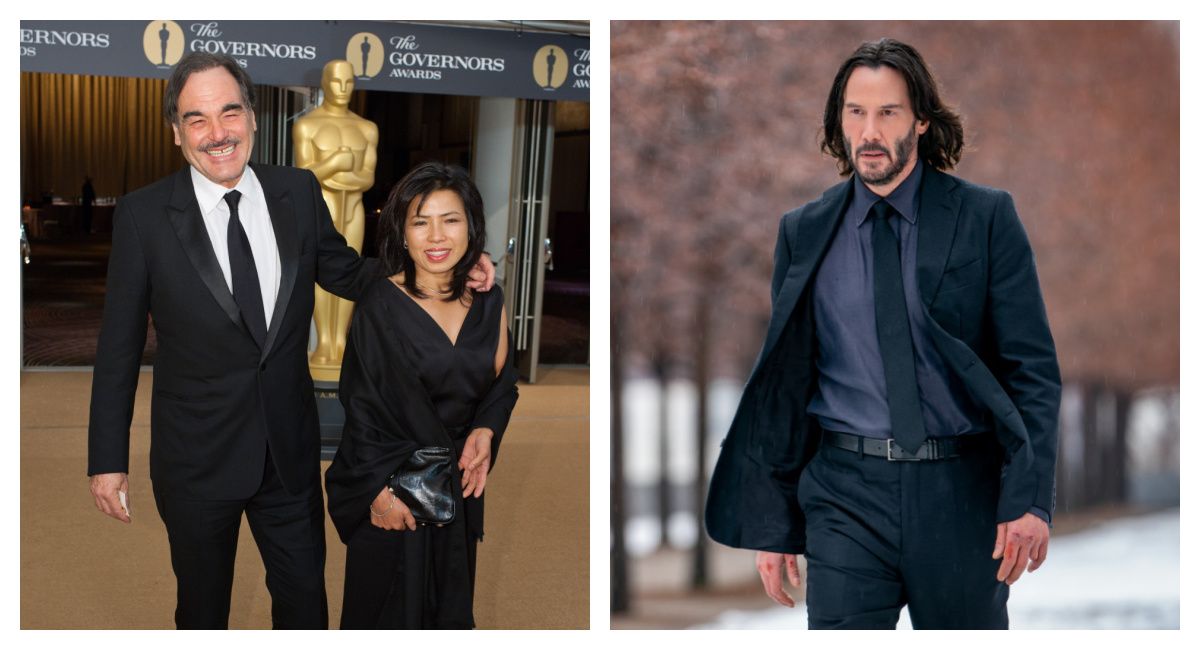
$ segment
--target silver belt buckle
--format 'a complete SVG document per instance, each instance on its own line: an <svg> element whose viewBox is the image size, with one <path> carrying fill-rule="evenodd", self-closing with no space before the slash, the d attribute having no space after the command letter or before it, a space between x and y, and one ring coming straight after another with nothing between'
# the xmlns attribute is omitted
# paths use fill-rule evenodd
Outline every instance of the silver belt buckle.
<svg viewBox="0 0 1200 650"><path fill-rule="evenodd" d="M893 444L895 443L895 439L887 439L887 460L896 462L907 461L916 461L921 460L916 454L909 457L893 457ZM899 453L904 454L908 453L901 448Z"/></svg>

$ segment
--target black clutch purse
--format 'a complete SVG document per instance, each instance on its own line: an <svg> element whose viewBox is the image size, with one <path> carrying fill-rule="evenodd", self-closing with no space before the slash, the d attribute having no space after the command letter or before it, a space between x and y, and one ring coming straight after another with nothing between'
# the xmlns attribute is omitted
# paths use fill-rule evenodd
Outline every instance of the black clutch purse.
<svg viewBox="0 0 1200 650"><path fill-rule="evenodd" d="M452 449L441 447L425 447L419 449L394 473L388 479L388 486L392 493L408 507L418 523L440 525L451 523L455 517L455 501L452 490L454 478L452 470L453 456Z"/></svg>

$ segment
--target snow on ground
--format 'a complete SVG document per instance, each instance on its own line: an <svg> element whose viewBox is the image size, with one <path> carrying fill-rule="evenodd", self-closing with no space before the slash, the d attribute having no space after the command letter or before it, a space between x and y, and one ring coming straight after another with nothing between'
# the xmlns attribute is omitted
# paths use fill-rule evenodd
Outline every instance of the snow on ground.
<svg viewBox="0 0 1200 650"><path fill-rule="evenodd" d="M1047 560L1037 572L1024 575L1012 588L1009 601L1010 626L1016 629L1178 629L1180 624L1179 511L1175 509L1149 515L1117 519L1076 534L1052 538ZM807 627L806 610L801 602L792 610L779 607L756 611L727 611L710 623L699 627L715 629L794 629ZM901 613L899 628L908 630L911 626L906 610Z"/></svg>

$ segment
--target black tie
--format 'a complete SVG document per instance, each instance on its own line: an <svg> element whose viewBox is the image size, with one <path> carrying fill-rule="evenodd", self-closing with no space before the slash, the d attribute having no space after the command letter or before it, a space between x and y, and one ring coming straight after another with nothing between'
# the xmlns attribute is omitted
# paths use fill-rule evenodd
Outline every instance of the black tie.
<svg viewBox="0 0 1200 650"><path fill-rule="evenodd" d="M892 428L892 436L904 450L914 454L926 438L916 378L913 346L903 286L898 241L888 220L895 212L885 200L880 200L871 209L873 219L874 297L877 332L883 362L889 410Z"/></svg>
<svg viewBox="0 0 1200 650"><path fill-rule="evenodd" d="M230 209L230 217L227 232L227 238L234 299L252 336L261 349L265 341L267 328L259 279L248 238L239 220L238 203L241 195L239 191L235 190L223 195Z"/></svg>

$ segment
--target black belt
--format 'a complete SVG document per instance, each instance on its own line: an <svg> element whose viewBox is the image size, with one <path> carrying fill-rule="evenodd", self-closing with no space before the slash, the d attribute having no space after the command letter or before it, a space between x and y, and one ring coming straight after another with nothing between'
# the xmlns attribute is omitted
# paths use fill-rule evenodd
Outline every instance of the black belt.
<svg viewBox="0 0 1200 650"><path fill-rule="evenodd" d="M971 434L959 436L931 438L926 439L915 453L909 453L891 439L880 439L839 432L824 430L822 439L824 443L842 449L871 456L882 457L890 461L924 461L950 459L964 455L970 449L977 446L987 437L982 434Z"/></svg>

